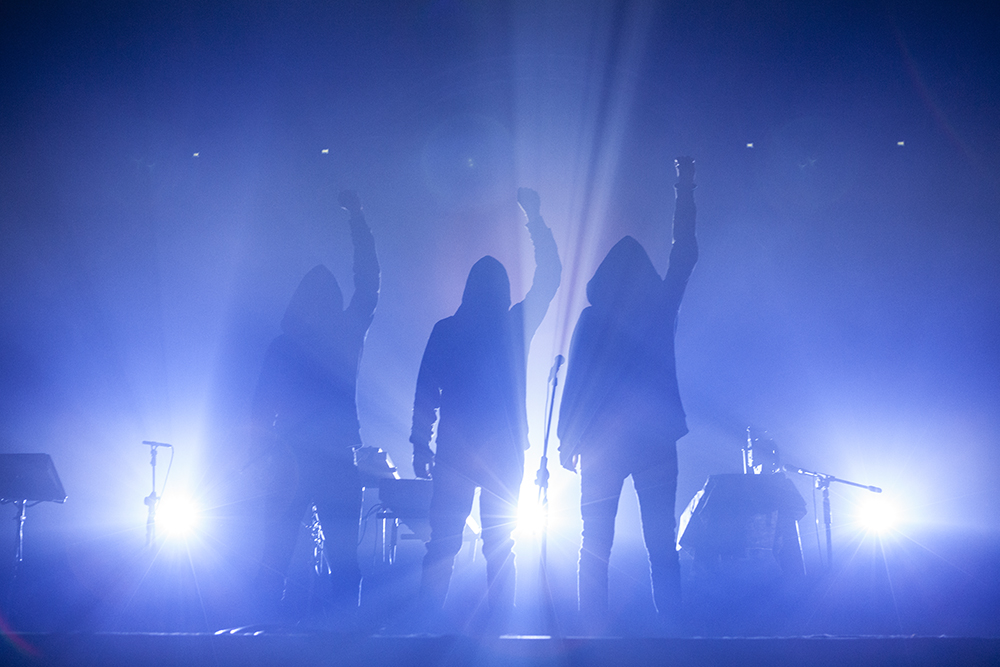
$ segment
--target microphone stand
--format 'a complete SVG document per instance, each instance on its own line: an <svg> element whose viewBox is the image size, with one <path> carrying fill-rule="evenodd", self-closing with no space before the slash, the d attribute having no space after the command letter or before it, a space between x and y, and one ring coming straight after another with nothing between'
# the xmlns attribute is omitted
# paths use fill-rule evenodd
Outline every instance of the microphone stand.
<svg viewBox="0 0 1000 667"><path fill-rule="evenodd" d="M543 450L535 482L539 489L539 499L542 515L542 530L540 552L540 570L545 598L546 623L550 632L556 627L554 605L547 575L547 542L549 509L548 504L548 485L550 474L547 467L548 461L547 453L558 380L558 372L565 359L562 355L557 355L552 368L549 379L551 387L548 397L548 407L543 439Z"/></svg>
<svg viewBox="0 0 1000 667"><path fill-rule="evenodd" d="M146 546L149 547L155 543L155 522L156 510L159 499L156 492L156 471L157 447L170 447L172 450L172 445L151 441L143 441L142 444L150 446L150 450L151 456L150 463L152 471L152 489L150 494L144 500L144 504L148 507L148 511L146 527Z"/></svg>
<svg viewBox="0 0 1000 667"><path fill-rule="evenodd" d="M829 490L831 483L836 482L865 489L875 493L882 493L882 489L875 486L866 485L838 478L832 475L808 470L801 468L786 465L783 466L786 471L813 477L816 489L822 489L823 505L823 513L825 528L828 567L832 567L832 517ZM817 525L819 519L816 517Z"/></svg>

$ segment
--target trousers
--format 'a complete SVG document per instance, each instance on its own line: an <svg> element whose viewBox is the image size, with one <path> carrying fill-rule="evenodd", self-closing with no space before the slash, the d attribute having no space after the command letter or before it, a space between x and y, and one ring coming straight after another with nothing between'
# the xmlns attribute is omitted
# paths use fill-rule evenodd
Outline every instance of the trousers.
<svg viewBox="0 0 1000 667"><path fill-rule="evenodd" d="M284 470L269 498L265 530L265 539L258 578L258 590L267 598L277 600L281 598L303 517L311 504L315 504L324 535L324 553L331 570L323 601L343 609L356 608L359 603L361 574L357 559L358 539L363 492L357 468L351 459L340 453L333 455L322 452L292 451L280 467Z"/></svg>
<svg viewBox="0 0 1000 667"><path fill-rule="evenodd" d="M675 508L677 477L676 442L651 443L646 446L624 443L605 443L606 447L587 449L581 455L581 509L583 529L578 569L578 590L580 611L583 615L599 616L608 612L608 565L614 538L615 521L624 480L631 475L639 502L643 537L648 556L654 603L659 613L670 613L676 610L680 601L680 566L675 544Z"/></svg>
<svg viewBox="0 0 1000 667"><path fill-rule="evenodd" d="M523 471L523 462L518 470L513 470L502 476L469 474L469 470L441 464L435 466L433 472L433 490L429 514L431 536L423 562L420 592L422 597L432 608L440 609L444 604L454 567L455 558L461 548L466 521L471 512L476 488L480 488L480 506L483 548L487 572L488 600L491 613L505 613L513 609L516 577L513 549L512 531L516 527L518 494Z"/></svg>

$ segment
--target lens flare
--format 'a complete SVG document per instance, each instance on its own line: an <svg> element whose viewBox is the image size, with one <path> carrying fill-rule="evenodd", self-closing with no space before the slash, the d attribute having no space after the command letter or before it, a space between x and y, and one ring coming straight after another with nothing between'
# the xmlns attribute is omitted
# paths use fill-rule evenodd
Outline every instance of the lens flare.
<svg viewBox="0 0 1000 667"><path fill-rule="evenodd" d="M164 536L175 537L184 537L190 535L196 528L199 522L200 510L194 501L186 497L165 497L160 500L156 517L157 528Z"/></svg>
<svg viewBox="0 0 1000 667"><path fill-rule="evenodd" d="M898 512L891 502L880 494L868 496L859 506L857 516L858 520L867 530L882 533L886 532L894 528L898 521Z"/></svg>

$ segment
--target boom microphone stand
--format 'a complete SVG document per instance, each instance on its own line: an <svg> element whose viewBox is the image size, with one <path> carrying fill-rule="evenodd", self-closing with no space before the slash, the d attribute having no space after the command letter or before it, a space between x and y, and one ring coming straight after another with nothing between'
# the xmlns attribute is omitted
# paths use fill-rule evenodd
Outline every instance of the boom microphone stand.
<svg viewBox="0 0 1000 667"><path fill-rule="evenodd" d="M783 466L786 471L808 476L815 477L815 488L822 489L824 519L826 540L828 567L832 567L832 518L829 489L831 483L837 482L869 490L874 493L882 493L882 489L875 486L866 485L838 478L832 475L808 470L791 466Z"/></svg>
<svg viewBox="0 0 1000 667"><path fill-rule="evenodd" d="M549 511L548 504L548 486L549 476L547 451L558 381L558 373L561 366L565 361L565 357L561 354L556 356L550 372L549 381L551 388L548 398L548 406L543 441L543 451L535 482L539 489L539 499L542 515L542 530L540 556L540 570L545 597L546 613L546 622L550 629L555 628L555 618L554 605L547 575L547 540Z"/></svg>

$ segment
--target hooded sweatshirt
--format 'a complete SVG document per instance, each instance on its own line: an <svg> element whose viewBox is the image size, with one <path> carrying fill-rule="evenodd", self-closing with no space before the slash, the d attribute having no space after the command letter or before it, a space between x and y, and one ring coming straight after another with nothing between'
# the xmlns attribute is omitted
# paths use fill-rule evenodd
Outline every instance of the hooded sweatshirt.
<svg viewBox="0 0 1000 667"><path fill-rule="evenodd" d="M252 409L254 421L264 428L271 428L287 444L297 450L317 450L337 446L349 450L361 445L360 429L356 404L356 388L358 369L366 335L372 321L379 291L379 268L373 238L363 216L352 216L350 223L354 249L354 294L347 308L343 309L343 297L335 276L323 265L316 266L305 275L294 293L281 323L283 333L273 340L266 354Z"/></svg>
<svg viewBox="0 0 1000 667"><path fill-rule="evenodd" d="M633 237L625 236L609 251L586 288L590 306L582 311L573 335L557 430L560 441L560 452L576 455L595 447L607 447L616 442L674 442L688 431L678 388L673 337L680 303L698 254L695 232L695 209L691 189L678 189L674 221L674 238L667 275L661 280L644 248Z"/></svg>
<svg viewBox="0 0 1000 667"><path fill-rule="evenodd" d="M510 285L506 270L500 262L491 256L482 257L471 269L465 287L461 305L453 316L441 320L434 326L423 355L417 381L410 441L419 447L430 444L434 423L438 421L436 461L466 468L471 464L481 464L483 469L492 469L523 461L523 450L528 446L525 398L527 353L532 338L543 318L560 282L561 266L552 233L539 218L527 224L534 244L536 266L532 285L523 301L510 307Z"/></svg>

